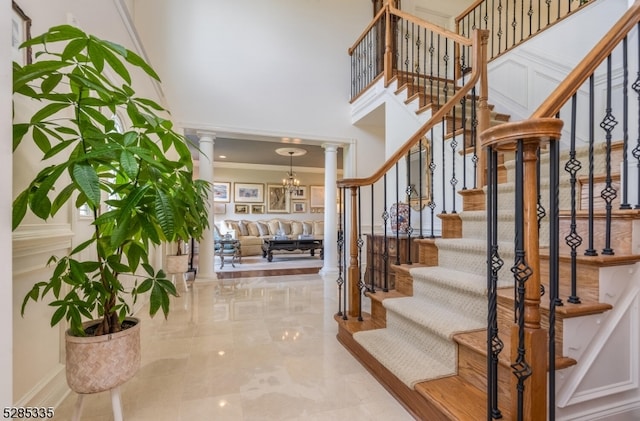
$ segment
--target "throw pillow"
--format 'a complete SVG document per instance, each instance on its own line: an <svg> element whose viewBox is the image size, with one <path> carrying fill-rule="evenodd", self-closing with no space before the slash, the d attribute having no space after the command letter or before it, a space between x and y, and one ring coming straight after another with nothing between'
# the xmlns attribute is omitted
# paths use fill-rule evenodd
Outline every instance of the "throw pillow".
<svg viewBox="0 0 640 421"><path fill-rule="evenodd" d="M237 221L231 220L226 220L225 223L226 223L229 230L232 230L236 232L236 235L240 235L240 229Z"/></svg>
<svg viewBox="0 0 640 421"><path fill-rule="evenodd" d="M303 222L303 230L302 234L306 235L310 235L314 233L313 228L313 224L310 222Z"/></svg>
<svg viewBox="0 0 640 421"><path fill-rule="evenodd" d="M292 233L291 222L287 221L279 221L280 230L286 235L290 235Z"/></svg>
<svg viewBox="0 0 640 421"><path fill-rule="evenodd" d="M277 235L280 228L279 220L275 219L267 222L268 224L269 230L269 234L272 235Z"/></svg>
<svg viewBox="0 0 640 421"><path fill-rule="evenodd" d="M248 221L243 221L245 220L238 222L239 231L239 235L245 236L249 235L247 224Z"/></svg>
<svg viewBox="0 0 640 421"><path fill-rule="evenodd" d="M323 235L324 233L324 221L320 220L321 221L314 221L313 224L313 234L316 235Z"/></svg>
<svg viewBox="0 0 640 421"><path fill-rule="evenodd" d="M250 236L260 236L260 234L257 223L252 221L247 224L248 231Z"/></svg>
<svg viewBox="0 0 640 421"><path fill-rule="evenodd" d="M301 234L303 234L302 222L298 221L292 221L291 224L291 235L293 236L297 236Z"/></svg>
<svg viewBox="0 0 640 421"><path fill-rule="evenodd" d="M260 222L258 222L256 223L259 233L260 236L266 236L270 235L269 232L269 227L266 223Z"/></svg>

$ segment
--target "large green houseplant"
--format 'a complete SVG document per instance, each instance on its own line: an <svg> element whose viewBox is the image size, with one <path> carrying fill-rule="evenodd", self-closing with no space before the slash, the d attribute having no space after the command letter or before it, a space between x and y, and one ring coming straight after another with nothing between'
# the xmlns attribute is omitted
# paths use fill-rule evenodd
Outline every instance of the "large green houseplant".
<svg viewBox="0 0 640 421"><path fill-rule="evenodd" d="M62 24L24 43L23 48L30 46L35 53L34 63L23 66L13 63L14 106L18 100L37 105L37 110L27 117L16 113L13 128L14 150L27 140L35 143L47 165L16 198L13 205L13 229L17 229L29 208L39 219L48 219L70 202L77 208L88 209L92 217L93 236L75 247L68 255L49 259L54 271L49 280L36 283L24 299L22 313L28 301L49 298L54 309L51 325L67 320L73 336L88 335L83 326L83 320L99 317L100 321L92 335L103 335L123 330L123 321L140 294L148 293L151 317L161 310L167 317L171 295L177 295L175 287L162 270L154 270L147 257L155 245L189 237L200 238L208 225L208 183L193 179L192 161L186 138L174 131L165 109L154 101L136 96L130 71L142 71L158 81L158 75L141 57L121 46L88 34L75 27ZM80 261L76 256L89 247L96 259ZM130 129L120 130L114 116L121 116ZM130 279L128 288L124 276Z"/></svg>

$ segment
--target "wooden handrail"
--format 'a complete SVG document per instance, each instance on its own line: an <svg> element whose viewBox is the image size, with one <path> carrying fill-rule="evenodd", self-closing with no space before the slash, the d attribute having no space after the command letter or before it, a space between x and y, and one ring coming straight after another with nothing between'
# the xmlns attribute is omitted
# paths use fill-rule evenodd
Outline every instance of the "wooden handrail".
<svg viewBox="0 0 640 421"><path fill-rule="evenodd" d="M553 117L559 112L562 107L578 90L582 85L595 71L602 62L610 55L613 50L640 20L640 0L636 1L621 18L591 51L569 74L561 84L534 112L530 118L536 118Z"/></svg>
<svg viewBox="0 0 640 421"><path fill-rule="evenodd" d="M381 179L385 173L389 171L395 164L407 154L410 150L428 131L442 120L454 106L458 104L461 100L472 88L480 78L482 69L486 68L486 57L484 51L488 37L489 31L483 30L475 30L472 43L476 47L473 55L474 61L470 78L439 110L435 112L429 120L419 129L389 158L385 162L373 175L363 178L340 179L337 183L338 187L354 187L370 185ZM486 93L479 96L486 98Z"/></svg>
<svg viewBox="0 0 640 421"><path fill-rule="evenodd" d="M470 38L462 36L454 32L440 26L434 24L402 11L393 7L390 7L390 13L403 19L409 22L411 22L426 28L432 31L443 35L448 38L453 40L461 44L470 46L472 42Z"/></svg>
<svg viewBox="0 0 640 421"><path fill-rule="evenodd" d="M385 5L376 15L374 18L364 30L354 43L348 50L348 55L352 55L354 51L360 43L367 35L370 30L375 26L380 19L382 15L387 14L389 6Z"/></svg>
<svg viewBox="0 0 640 421"><path fill-rule="evenodd" d="M469 6L461 13L455 18L455 21L456 29L459 24L460 21L462 20L470 13L479 5L485 1L486 0L476 0L474 3Z"/></svg>

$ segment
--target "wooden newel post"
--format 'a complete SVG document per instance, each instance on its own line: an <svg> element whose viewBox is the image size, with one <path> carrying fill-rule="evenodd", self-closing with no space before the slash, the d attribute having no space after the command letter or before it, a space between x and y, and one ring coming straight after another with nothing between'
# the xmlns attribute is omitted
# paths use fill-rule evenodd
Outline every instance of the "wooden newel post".
<svg viewBox="0 0 640 421"><path fill-rule="evenodd" d="M475 42L479 46L476 61L477 65L481 69L480 76L478 104L478 129L477 133L482 133L490 127L490 111L488 101L488 82L487 59L487 48L489 32L485 31L476 31L475 35ZM486 173L487 159L483 147L477 149L477 154L478 162L476 171L477 177L477 185L481 188L486 185Z"/></svg>
<svg viewBox="0 0 640 421"><path fill-rule="evenodd" d="M520 279L526 279L521 285L524 289L520 318L522 328L516 323L511 330L511 364L513 371L511 392L512 412L515 419L522 410L522 419L529 421L545 421L547 414L547 331L541 328L539 236L537 206L537 150L551 139L559 139L563 124L561 120L553 118L540 118L505 124L491 128L481 133L481 140L483 147L490 146L499 151L514 151L522 144L522 161L516 163L522 165L521 184L515 189L522 189L522 216L523 228L521 249L524 258L520 261L517 254L521 251L516 250L517 269L516 283Z"/></svg>
<svg viewBox="0 0 640 421"><path fill-rule="evenodd" d="M358 245L358 216L357 212L358 208L357 203L358 187L351 187L351 202L350 207L351 211L349 239L349 249L350 259L348 271L348 287L344 292L349 294L349 302L348 315L352 317L358 317L360 313L360 302L359 297L360 291L359 287L360 273L360 269L358 265L358 256L359 252Z"/></svg>
<svg viewBox="0 0 640 421"><path fill-rule="evenodd" d="M393 76L393 66L392 35L392 27L391 22L392 16L389 10L390 10L388 6L385 6L385 39L384 62L384 77L385 83L389 83L389 82Z"/></svg>

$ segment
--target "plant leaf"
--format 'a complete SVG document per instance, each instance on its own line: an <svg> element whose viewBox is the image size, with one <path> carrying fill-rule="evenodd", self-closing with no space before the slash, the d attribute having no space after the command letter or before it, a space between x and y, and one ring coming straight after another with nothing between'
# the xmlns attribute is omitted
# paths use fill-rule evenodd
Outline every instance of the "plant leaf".
<svg viewBox="0 0 640 421"><path fill-rule="evenodd" d="M138 162L134 155L125 149L121 154L120 159L120 163L128 177L134 180L137 176L139 168Z"/></svg>
<svg viewBox="0 0 640 421"><path fill-rule="evenodd" d="M81 190L87 197L87 198L92 205L97 206L100 202L100 189L98 176L95 170L91 165L79 163L73 166L73 175Z"/></svg>
<svg viewBox="0 0 640 421"><path fill-rule="evenodd" d="M25 190L14 200L12 210L12 230L16 229L24 217L28 206L28 192L29 191Z"/></svg>
<svg viewBox="0 0 640 421"><path fill-rule="evenodd" d="M173 240L175 233L175 216L168 197L163 191L157 191L155 203L155 210L158 221L163 233L168 240Z"/></svg>

